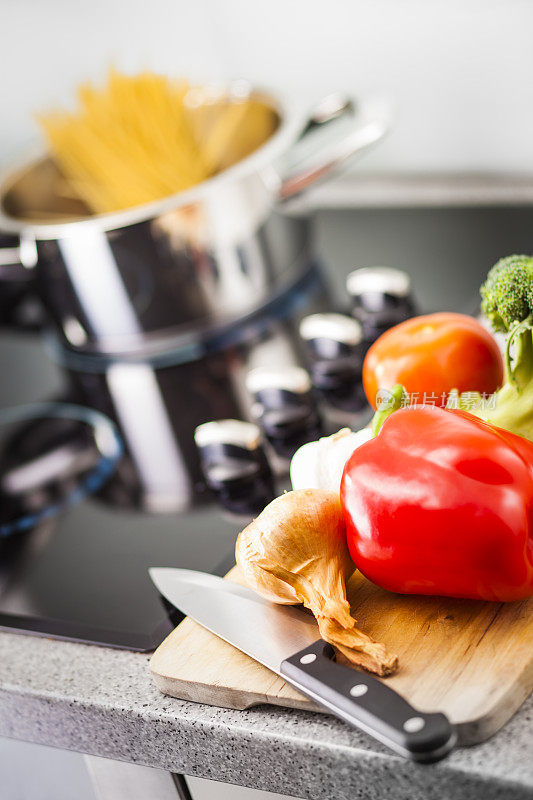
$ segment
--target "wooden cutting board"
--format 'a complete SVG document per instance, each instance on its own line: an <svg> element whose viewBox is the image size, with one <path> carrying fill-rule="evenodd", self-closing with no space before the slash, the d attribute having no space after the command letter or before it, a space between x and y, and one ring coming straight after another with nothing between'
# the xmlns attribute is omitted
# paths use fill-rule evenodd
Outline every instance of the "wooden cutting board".
<svg viewBox="0 0 533 800"><path fill-rule="evenodd" d="M483 741L500 729L533 690L533 600L502 604L393 594L380 589L357 573L347 588L354 615L361 629L386 644L389 650L399 656L400 668L397 674L385 680L421 711L443 711L457 727L460 743L471 744ZM187 618L165 640L151 658L151 670L155 683L163 693L179 698L217 706L241 709L263 703L312 710L321 710L273 673ZM242 583L238 569L234 568L226 578Z"/></svg>

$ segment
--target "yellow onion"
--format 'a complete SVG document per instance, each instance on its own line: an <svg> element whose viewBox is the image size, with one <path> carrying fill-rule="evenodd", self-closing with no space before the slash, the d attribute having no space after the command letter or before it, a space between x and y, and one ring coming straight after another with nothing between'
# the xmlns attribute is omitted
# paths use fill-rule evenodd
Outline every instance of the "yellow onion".
<svg viewBox="0 0 533 800"><path fill-rule="evenodd" d="M272 501L257 518L240 533L236 545L236 560L248 585L270 601L285 604L302 604L314 614L322 638L334 646L352 663L383 676L393 673L397 666L397 658L387 653L385 646L357 629L346 594L346 581L355 569L347 548L342 510L338 493L315 489L291 491Z"/></svg>

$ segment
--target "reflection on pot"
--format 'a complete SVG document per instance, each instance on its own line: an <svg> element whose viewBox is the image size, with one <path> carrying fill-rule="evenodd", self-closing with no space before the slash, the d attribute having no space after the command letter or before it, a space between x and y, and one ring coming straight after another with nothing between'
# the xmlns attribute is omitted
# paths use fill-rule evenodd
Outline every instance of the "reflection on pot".
<svg viewBox="0 0 533 800"><path fill-rule="evenodd" d="M78 402L100 410L116 421L125 444L125 454L114 475L98 494L107 502L120 506L132 506L159 513L177 513L192 504L212 499L205 485L198 451L194 441L194 430L204 422L229 418L252 421L254 398L245 386L246 376L251 369L276 363L280 368L301 364L301 343L297 332L302 313L329 307L330 301L320 271L312 265L286 290L253 315L241 318L239 324L219 329L216 336L196 342L196 347L160 352L134 359L117 359L91 358L54 346L53 355L67 370L73 394Z"/></svg>
<svg viewBox="0 0 533 800"><path fill-rule="evenodd" d="M146 345L146 337L167 338L208 325L213 326L232 321L260 306L275 289L283 264L291 266L287 273L293 277L299 273L309 258L305 245L307 222L274 214L236 246L218 242L210 249L200 246L195 224L183 229L182 210L165 214L162 220L142 222L117 231L109 232L88 228L77 233L76 237L37 243L41 267L37 272L38 290L60 337L68 345L82 352L127 354L141 351Z"/></svg>

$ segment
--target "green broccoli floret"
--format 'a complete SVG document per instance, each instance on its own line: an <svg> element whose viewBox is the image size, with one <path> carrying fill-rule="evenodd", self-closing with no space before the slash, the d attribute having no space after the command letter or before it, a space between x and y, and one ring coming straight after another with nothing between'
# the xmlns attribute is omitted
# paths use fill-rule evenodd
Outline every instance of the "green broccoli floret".
<svg viewBox="0 0 533 800"><path fill-rule="evenodd" d="M533 440L533 256L513 255L499 260L490 271L480 291L482 298L482 310L490 321L494 330L508 333L505 362L506 382L497 394L495 408L483 409L477 414L493 424Z"/></svg>
<svg viewBox="0 0 533 800"><path fill-rule="evenodd" d="M513 255L499 260L490 271L485 282L480 289L482 300L482 310L489 320L496 331L508 331L528 316L533 308L533 257L522 255Z"/></svg>

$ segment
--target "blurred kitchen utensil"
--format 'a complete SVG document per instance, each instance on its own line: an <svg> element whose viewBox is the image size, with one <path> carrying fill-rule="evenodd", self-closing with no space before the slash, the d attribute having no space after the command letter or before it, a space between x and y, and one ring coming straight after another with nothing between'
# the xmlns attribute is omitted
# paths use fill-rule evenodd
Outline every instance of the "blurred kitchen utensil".
<svg viewBox="0 0 533 800"><path fill-rule="evenodd" d="M61 182L55 166L45 156L11 171L0 186L0 230L20 236L20 271L33 270L36 280L35 284L57 333L65 345L81 352L100 354L142 352L148 339L168 336L169 332L199 330L238 319L264 303L284 278L288 280L302 271L311 259L307 219L290 215L284 202L341 168L348 159L382 138L388 127L387 113L364 104L332 103L328 113L325 101L319 103L318 124L302 134L313 115L274 95L247 88L249 101L264 103L280 121L277 128L261 147L210 179L187 190L155 202L109 214L91 215L82 202L54 189ZM245 94L242 81L225 89L228 99L236 92L241 100Z"/></svg>

